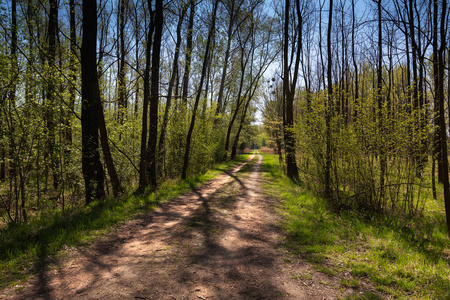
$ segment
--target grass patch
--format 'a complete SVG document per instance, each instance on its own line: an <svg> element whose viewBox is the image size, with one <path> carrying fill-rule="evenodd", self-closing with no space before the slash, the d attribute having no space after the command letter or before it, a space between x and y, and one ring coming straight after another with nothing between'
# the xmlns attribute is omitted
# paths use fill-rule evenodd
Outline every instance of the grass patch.
<svg viewBox="0 0 450 300"><path fill-rule="evenodd" d="M355 295L351 295L346 297L345 299L348 300L383 300L383 297L379 295L369 291L370 292L365 292L361 294Z"/></svg>
<svg viewBox="0 0 450 300"><path fill-rule="evenodd" d="M127 195L120 198L110 198L103 201L95 201L87 207L80 207L64 214L59 209L30 220L28 224L11 224L4 228L0 228L0 289L15 284L27 278L30 274L45 270L52 261L59 255L65 253L68 248L85 245L109 231L115 226L119 225L141 213L145 213L153 210L160 204L175 198L195 188L217 176L237 164L246 161L250 155L238 155L235 160L218 165L206 173L183 180L169 180L160 184L156 191L140 195Z"/></svg>
<svg viewBox="0 0 450 300"><path fill-rule="evenodd" d="M359 280L355 279L341 279L340 284L346 287L356 289L360 286Z"/></svg>
<svg viewBox="0 0 450 300"><path fill-rule="evenodd" d="M402 299L450 299L450 243L445 226L445 216L443 211L435 209L433 199L425 199L425 210L422 215L413 218L373 215L369 217L356 211L342 211L338 214L329 207L324 199L316 196L300 184L296 184L284 176L278 163L278 156L264 154L263 171L266 192L272 197L281 201L280 212L283 216L282 228L289 235L284 244L288 249L314 264L318 269L331 270L338 272L348 272L354 277L340 284L348 286L364 277L370 280L378 291ZM368 293L357 299L380 299L379 295ZM326 269L322 264L325 259L327 263Z"/></svg>

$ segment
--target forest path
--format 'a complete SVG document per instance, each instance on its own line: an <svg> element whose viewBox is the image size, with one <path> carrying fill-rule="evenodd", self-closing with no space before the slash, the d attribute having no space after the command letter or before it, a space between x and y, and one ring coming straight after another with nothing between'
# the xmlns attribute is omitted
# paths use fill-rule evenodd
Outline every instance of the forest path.
<svg viewBox="0 0 450 300"><path fill-rule="evenodd" d="M0 298L27 299L217 299L334 299L340 293L335 284L323 284L325 274L318 275L299 259L293 259L280 245L283 236L276 224L280 217L273 211L277 203L263 194L261 170L263 156L256 154L256 162L252 164L248 161L237 166L196 190L167 203L140 219L127 222L91 246L71 251L68 257L34 276L20 288L0 292ZM237 173L242 168L247 168L247 172ZM315 276L301 277L306 272Z"/></svg>

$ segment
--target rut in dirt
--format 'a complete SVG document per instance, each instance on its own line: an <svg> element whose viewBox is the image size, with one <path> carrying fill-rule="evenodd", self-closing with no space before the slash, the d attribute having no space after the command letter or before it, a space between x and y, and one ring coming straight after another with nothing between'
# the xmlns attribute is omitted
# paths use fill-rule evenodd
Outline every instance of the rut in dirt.
<svg viewBox="0 0 450 300"><path fill-rule="evenodd" d="M131 221L90 247L73 252L69 258L56 264L32 279L19 291L14 291L2 297L21 299L27 298L42 299L185 299L325 299L324 295L332 296L331 290L312 291L293 279L286 267L279 244L281 233L275 225L279 217L273 212L274 202L263 195L261 174L262 156L258 154L256 161L243 163L194 191L171 201L141 219ZM241 168L247 172L238 173Z"/></svg>

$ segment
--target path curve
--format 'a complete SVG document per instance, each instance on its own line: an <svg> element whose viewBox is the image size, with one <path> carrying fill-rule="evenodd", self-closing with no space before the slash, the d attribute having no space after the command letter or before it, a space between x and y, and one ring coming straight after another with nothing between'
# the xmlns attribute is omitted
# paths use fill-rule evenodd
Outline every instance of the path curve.
<svg viewBox="0 0 450 300"><path fill-rule="evenodd" d="M298 279L294 279L293 275L306 269L300 265L292 266L279 245L282 235L276 224L279 217L273 212L274 202L263 194L261 172L262 156L257 153L257 160L247 174L240 175L238 171L250 161L242 163L196 190L171 201L140 219L128 222L90 247L73 251L66 260L59 262L32 278L19 289L10 289L0 293L0 299L196 299L335 299L335 290L330 287L312 288Z"/></svg>

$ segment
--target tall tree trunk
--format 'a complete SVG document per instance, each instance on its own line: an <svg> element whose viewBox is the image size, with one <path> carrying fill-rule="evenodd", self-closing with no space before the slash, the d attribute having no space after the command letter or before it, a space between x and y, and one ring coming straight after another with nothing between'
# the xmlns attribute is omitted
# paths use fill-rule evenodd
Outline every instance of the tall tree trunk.
<svg viewBox="0 0 450 300"><path fill-rule="evenodd" d="M421 113L419 105L418 82L418 70L417 70L419 50L416 41L415 31L414 14L414 7L413 0L409 0L409 30L411 43L412 53L412 67L413 71L412 92L413 97L412 101L412 105L413 109L412 111L413 125L413 132L418 135L422 134L421 133L420 128L420 115ZM416 175L420 177L421 171L422 171L420 165L422 161L422 156L421 152L422 148L420 145L420 138L416 145L414 148L414 158L417 164L416 171Z"/></svg>
<svg viewBox="0 0 450 300"><path fill-rule="evenodd" d="M212 17L212 24L209 30L204 57L201 76L199 85L195 101L193 110L190 124L187 136L182 174L182 179L186 179L187 175L187 171L189 162L190 149L192 136L195 124L196 114L201 95L203 84L206 74L209 60L209 56L210 48L215 29L216 16L219 0L215 0L214 5Z"/></svg>
<svg viewBox="0 0 450 300"><path fill-rule="evenodd" d="M225 53L223 66L221 80L218 94L217 105L215 113L215 124L218 120L217 116L222 112L223 108L223 96L224 92L225 82L230 54L231 43L233 31L234 17L235 4L236 0L231 0L230 16L228 25L227 36L227 43Z"/></svg>
<svg viewBox="0 0 450 300"><path fill-rule="evenodd" d="M173 89L178 72L178 66L180 49L181 41L181 29L184 18L188 8L188 4L185 4L182 9L180 17L178 21L176 32L177 38L175 48L174 58L171 77L169 83L167 98L161 130L159 141L158 149L158 153L163 162L160 166L161 171L159 173L165 172L165 164L164 166L165 158L165 143L166 129L168 124L169 114L171 106Z"/></svg>
<svg viewBox="0 0 450 300"><path fill-rule="evenodd" d="M98 123L98 109L100 105L100 94L96 61L97 23L97 9L96 1L83 1L83 32L81 54L82 80L82 102L81 115L82 137L82 167L85 184L86 204L88 204L95 199L103 199L105 195L104 186L104 172L100 159L98 137L99 124Z"/></svg>
<svg viewBox="0 0 450 300"><path fill-rule="evenodd" d="M235 137L232 148L231 157L232 160L235 159L239 140L240 134L243 128L244 123L247 113L249 105L256 91L257 87L257 82L255 82L255 86L252 92L249 93L247 102L245 103L244 110L241 117L239 125L238 130ZM250 85L249 89L253 88Z"/></svg>
<svg viewBox="0 0 450 300"><path fill-rule="evenodd" d="M135 82L136 89L135 91L134 112L134 116L137 117L138 115L139 104L140 84L140 68L139 51L140 35L140 31L138 13L138 8L136 3L135 6L135 60L136 66L135 77L136 75Z"/></svg>
<svg viewBox="0 0 450 300"><path fill-rule="evenodd" d="M3 109L5 113L7 111L10 116L16 105L16 75L18 70L17 67L17 0L12 0L11 5L11 57L10 55L11 63L10 77L11 83L8 92L9 92L8 99L8 109ZM9 148L10 146L9 154L11 162L10 165L10 193L12 190L12 185L14 180L15 200L15 212L14 221L19 223L19 196L17 192L18 189L17 180L18 167L20 162L19 153L17 153L17 148L14 137L14 128L10 120L8 125L9 133ZM8 204L11 205L11 199ZM9 207L7 211L10 211Z"/></svg>
<svg viewBox="0 0 450 300"><path fill-rule="evenodd" d="M332 17L333 7L333 0L330 0L329 7L329 15L327 35L327 53L328 57L327 70L327 85L328 93L326 103L325 121L326 125L326 147L325 168L324 172L325 178L325 194L327 198L332 199L333 195L332 192L331 175L332 153L332 141L331 122L333 107L333 97L332 76L331 78L332 70L332 63L331 40Z"/></svg>
<svg viewBox="0 0 450 300"><path fill-rule="evenodd" d="M143 106L142 121L141 144L140 154L139 185L139 191L143 192L145 188L148 184L146 168L147 163L146 162L147 157L146 154L146 150L148 127L148 106L150 95L150 71L151 57L152 39L154 28L154 12L150 11L150 22L148 31L147 35L146 56L146 63L144 73L143 96ZM148 3L149 8L151 11L151 0L149 0Z"/></svg>
<svg viewBox="0 0 450 300"><path fill-rule="evenodd" d="M296 162L295 149L294 123L293 112L294 110L293 105L298 74L301 51L302 43L302 17L300 9L300 4L299 0L296 0L296 8L298 23L298 28L296 34L296 43L297 45L295 61L295 66L293 72L293 78L291 83L290 78L290 64L288 64L289 31L290 4L290 0L285 0L284 48L284 64L283 66L284 70L283 87L284 91L285 107L284 140L285 139L286 164L287 176L290 178L298 178L298 171ZM292 55L294 55L294 51L292 51Z"/></svg>
<svg viewBox="0 0 450 300"><path fill-rule="evenodd" d="M445 63L444 58L444 53L446 45L446 30L447 8L447 1L443 0L442 4L440 28L440 46L437 54L437 68L438 74L435 74L435 83L436 91L435 93L438 100L439 108L439 134L441 158L440 164L441 164L443 173L442 184L443 182L444 197L448 234L450 237L450 189L448 169L447 140L447 134L445 118L445 109L444 104L445 100L444 95L444 67ZM434 7L435 33L437 33L437 1L434 1ZM433 37L436 39L438 38L437 34Z"/></svg>
<svg viewBox="0 0 450 300"><path fill-rule="evenodd" d="M188 25L186 45L186 59L184 73L182 81L182 98L184 107L187 103L188 92L189 78L191 66L192 52L193 26L195 11L196 0L190 0L190 13Z"/></svg>
<svg viewBox="0 0 450 300"><path fill-rule="evenodd" d="M16 55L17 49L17 0L11 0L11 43L10 48L11 60L11 68L9 76L11 82L7 90L7 95L5 96L2 95L0 99L0 139L1 137L0 144L0 153L1 157L0 174L0 180L3 181L6 179L6 155L7 157L6 148L6 144L2 144L5 139L3 137L5 133L3 128L4 124L3 123L6 118L6 114L7 108L15 106L16 98L16 82L15 75L17 68L17 59ZM12 162L15 154L12 151L13 147L11 142L10 145L10 158ZM15 174L15 167L14 163L12 163L10 174ZM10 136L14 135L11 131Z"/></svg>
<svg viewBox="0 0 450 300"><path fill-rule="evenodd" d="M158 116L159 94L159 77L160 63L161 45L163 26L163 0L156 0L155 5L155 30L153 42L152 60L151 81L149 119L149 134L146 152L146 171L148 178L148 182L155 188L157 184L156 163L156 151L158 130Z"/></svg>
<svg viewBox="0 0 450 300"><path fill-rule="evenodd" d="M427 111L425 101L424 80L425 76L424 72L425 60L424 54L422 51L422 39L420 38L421 32L419 29L417 34L418 46L419 73L418 89L419 97L419 123L420 145L420 152L421 158L419 164L419 175L421 176L422 173L428 160L428 134L426 130L427 120ZM418 21L418 27L421 28L420 19ZM415 1L414 5L416 6L417 2Z"/></svg>
<svg viewBox="0 0 450 300"><path fill-rule="evenodd" d="M48 29L48 49L47 58L50 77L47 80L46 100L45 107L45 114L48 152L50 157L54 188L57 189L60 182L60 171L58 157L56 152L55 129L54 111L56 88L55 84L56 80L53 76L55 72L56 54L56 45L58 25L58 5L57 0L49 0L50 8Z"/></svg>
<svg viewBox="0 0 450 300"><path fill-rule="evenodd" d="M72 115L75 109L76 82L77 75L76 72L76 32L75 9L75 0L69 0L69 6L70 28L70 50L69 67L70 71L69 78L69 110L66 115L65 132L65 139L67 144L70 145L72 144Z"/></svg>
<svg viewBox="0 0 450 300"><path fill-rule="evenodd" d="M120 124L123 124L124 120L124 116L127 108L126 89L125 82L125 22L125 16L126 0L119 0L119 5L118 28L119 49L118 84L118 119Z"/></svg>
<svg viewBox="0 0 450 300"><path fill-rule="evenodd" d="M245 60L244 59L244 54L245 53L241 52L241 75L238 93L236 99L236 107L233 113L230 121L228 125L226 138L225 143L225 151L224 160L226 160L228 155L230 137L232 128L238 114L241 105L245 96L246 95L242 96L242 92L244 83L245 73L245 69L249 59Z"/></svg>
<svg viewBox="0 0 450 300"><path fill-rule="evenodd" d="M384 123L383 105L382 86L382 33L381 10L381 0L378 0L377 4L378 12L378 54L377 77L377 91L378 111L379 133L379 138L384 137L385 132ZM380 150L380 178L379 201L381 201L384 197L385 171L386 173L386 161L385 146L381 142L379 152Z"/></svg>
<svg viewBox="0 0 450 300"><path fill-rule="evenodd" d="M359 104L359 84L358 69L358 65L356 60L355 43L356 18L355 11L355 5L354 0L352 0L352 59L354 68L355 78L355 91L354 110L353 117L354 115L354 120L356 120L358 116Z"/></svg>
<svg viewBox="0 0 450 300"><path fill-rule="evenodd" d="M100 142L102 150L104 160L109 177L110 177L113 193L114 196L117 197L124 191L123 187L121 185L120 180L113 162L112 156L110 148L106 125L105 121L103 104L99 101L98 113L99 113L98 117L100 138ZM99 77L101 73L102 75L101 61L99 61ZM104 96L100 90L101 99L104 99Z"/></svg>

